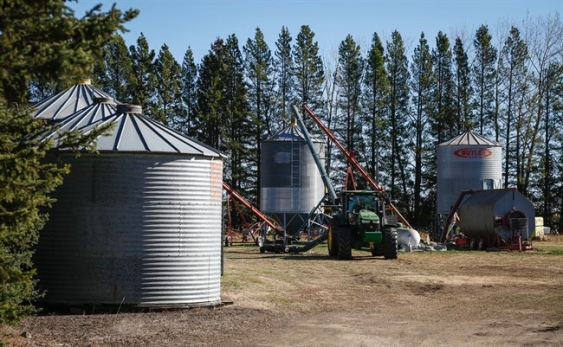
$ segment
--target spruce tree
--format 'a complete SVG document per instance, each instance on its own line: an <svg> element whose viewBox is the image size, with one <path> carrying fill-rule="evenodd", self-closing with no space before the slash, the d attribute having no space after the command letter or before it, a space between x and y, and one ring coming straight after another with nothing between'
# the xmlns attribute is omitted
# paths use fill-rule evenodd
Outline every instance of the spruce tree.
<svg viewBox="0 0 563 347"><path fill-rule="evenodd" d="M75 18L72 10L66 6L66 1L48 0L4 2L0 10L0 97L0 216L0 323L10 323L34 311L32 303L41 294L35 288L36 281L32 258L34 246L38 241L39 233L47 219L45 209L55 202L48 196L62 181L63 177L68 171L68 167L45 163L44 158L51 145L48 141L42 141L39 135L47 131L44 122L31 116L31 111L27 106L28 88L30 81L41 83L52 83L57 80L62 84L75 82L77 78L88 76L104 45L112 40L113 35L126 22L135 17L138 11L128 11L124 14L114 7L108 12L100 12L101 5L97 6L80 19ZM93 138L79 139L73 135L78 144L89 144Z"/></svg>
<svg viewBox="0 0 563 347"><path fill-rule="evenodd" d="M333 125L333 127L342 138L342 144L346 147L348 151L355 154L360 162L365 159L361 154L365 152L365 145L362 135L362 124L359 118L361 110L361 98L363 70L364 61L361 55L361 48L354 40L350 34L343 40L339 46L338 57L338 64L336 68L336 76L335 80L336 86L339 90L337 104L338 113ZM338 171L345 172L348 162L339 151L335 157L340 163ZM365 182L362 182L365 188Z"/></svg>
<svg viewBox="0 0 563 347"><path fill-rule="evenodd" d="M340 96L338 105L341 112L342 125L344 137L344 143L349 151L356 151L363 148L361 133L361 124L358 120L360 109L361 86L363 74L363 66L364 62L361 53L361 48L354 40L351 35L348 35L345 40L340 43L338 54L338 62L336 82L340 91L339 96Z"/></svg>
<svg viewBox="0 0 563 347"><path fill-rule="evenodd" d="M197 86L198 84L197 97L197 116L194 120L194 128L197 129L197 139L215 148L220 148L220 134L222 125L221 120L225 115L222 114L221 101L224 96L224 82L222 75L225 70L224 54L225 44L223 39L218 38L212 45L208 53L202 58L202 62L199 66Z"/></svg>
<svg viewBox="0 0 563 347"><path fill-rule="evenodd" d="M148 116L152 116L157 113L156 106L156 86L157 80L154 62L156 53L153 49L150 49L149 44L143 33L141 33L136 42L136 45L131 45L129 48L131 54L132 64L134 76L132 88L132 104L141 105L143 109L143 113Z"/></svg>
<svg viewBox="0 0 563 347"><path fill-rule="evenodd" d="M108 13L101 12L101 4L96 6L80 19L74 17L74 11L67 6L64 0L14 0L8 2L4 2L0 10L0 62L0 94L8 105L18 103L23 105L28 102L28 88L31 81L52 82L59 81L68 85L87 77L95 61L100 58L101 48L112 39L114 32L123 28L123 24L132 19L139 13L135 10L129 10L124 13L114 6Z"/></svg>
<svg viewBox="0 0 563 347"><path fill-rule="evenodd" d="M428 155L434 152L429 149L433 148L433 143L427 139L429 118L433 112L433 87L435 82L434 78L433 63L432 57L428 43L423 32L421 34L418 45L414 48L414 54L412 58L411 71L412 79L410 84L412 93L412 103L415 111L409 123L411 131L415 138L413 150L414 154L413 221L415 225L421 225L423 213L422 210L423 192L423 172L425 168L430 171L425 177L435 176L435 167L431 164L435 161L428 158L434 159L434 156ZM432 211L427 209L425 215L429 215Z"/></svg>
<svg viewBox="0 0 563 347"><path fill-rule="evenodd" d="M527 46L521 38L518 28L512 27L509 35L505 41L500 54L500 61L498 74L502 76L506 93L506 98L503 118L505 126L505 142L504 153L505 161L504 170L505 188L509 187L509 183L516 183L516 176L511 169L514 156L518 150L513 147L514 143L514 133L515 114L517 114L518 101L525 88L527 73L526 63L527 57Z"/></svg>
<svg viewBox="0 0 563 347"><path fill-rule="evenodd" d="M471 74L468 55L464 47L461 39L458 36L455 41L454 50L453 48L454 62L455 106L455 116L457 120L456 133L461 133L474 127L474 126L471 102L471 98L473 91L471 81Z"/></svg>
<svg viewBox="0 0 563 347"><path fill-rule="evenodd" d="M454 89L454 83L452 69L452 54L448 37L440 31L436 38L436 47L432 52L432 56L435 79L434 94L434 105L432 118L432 125L433 133L437 142L440 143L458 135L455 131L458 122L455 118Z"/></svg>
<svg viewBox="0 0 563 347"><path fill-rule="evenodd" d="M176 122L176 118L181 117L183 113L181 98L181 67L177 62L166 44L163 44L155 61L156 83L157 88L156 101L156 113L151 116L165 125L172 125Z"/></svg>
<svg viewBox="0 0 563 347"><path fill-rule="evenodd" d="M365 109L363 121L365 125L364 130L364 138L367 146L366 155L367 169L371 176L377 181L379 181L379 166L384 143L388 143L389 137L386 131L385 114L388 112L387 101L389 90L389 80L385 65L384 47L377 33L373 33L371 45L367 54L364 82L363 104Z"/></svg>
<svg viewBox="0 0 563 347"><path fill-rule="evenodd" d="M17 320L22 316L34 312L32 302L40 293L36 291L36 272L33 267L32 258L34 248L39 238L38 231L42 229L47 219L46 214L41 213L41 209L49 206L55 201L48 196L62 181L64 174L68 173L68 167L57 167L57 165L43 163L42 159L50 149L51 143L38 140L39 136L44 130L42 123L28 115L25 109L7 109L0 103L0 138L0 194L2 198L0 202L0 324L7 323Z"/></svg>
<svg viewBox="0 0 563 347"><path fill-rule="evenodd" d="M495 97L494 93L495 89L496 71L495 65L497 58L497 50L492 44L492 39L487 26L483 25L477 30L474 41L475 59L472 70L474 81L475 98L474 102L477 115L476 119L479 133L485 136L491 136L490 129L494 128L497 124L493 124L495 111L494 106Z"/></svg>
<svg viewBox="0 0 563 347"><path fill-rule="evenodd" d="M390 187L390 197L399 200L400 204L399 206L407 210L410 209L409 197L412 195L408 194L409 180L408 164L410 160L407 153L407 144L410 139L407 125L409 114L409 82L410 76L408 68L408 61L405 53L406 49L402 37L399 32L395 30L392 34L391 41L387 43L387 70L389 74L390 85L388 123L389 123L390 149L387 159L387 171L389 175L388 180Z"/></svg>
<svg viewBox="0 0 563 347"><path fill-rule="evenodd" d="M276 91L276 104L279 111L278 119L279 125L274 120L274 132L282 126L289 122L292 114L292 103L294 102L295 94L295 87L294 64L291 46L292 38L286 26L282 27L282 28L277 41L276 42L276 47L274 63Z"/></svg>
<svg viewBox="0 0 563 347"><path fill-rule="evenodd" d="M272 55L261 30L256 28L254 40L248 39L246 44L243 49L245 54L245 69L248 82L248 98L253 127L255 147L256 147L255 154L252 159L252 165L256 167L256 185L254 188L257 193L256 201L260 201L260 188L261 147L261 143L265 137L272 134L272 116L274 105Z"/></svg>
<svg viewBox="0 0 563 347"><path fill-rule="evenodd" d="M96 65L98 67L93 70L94 78L93 78L95 85L105 92L112 96L117 100L121 102L131 102L131 89L134 79L131 56L122 36L116 34L114 40L103 48L103 56Z"/></svg>
<svg viewBox="0 0 563 347"><path fill-rule="evenodd" d="M194 61L193 52L189 46L185 53L182 65L182 97L184 114L182 118L177 120L174 127L179 131L189 136L196 137L196 132L193 126L194 119L197 112L197 66Z"/></svg>
<svg viewBox="0 0 563 347"><path fill-rule="evenodd" d="M318 53L319 49L318 42L314 40L315 33L307 25L303 25L297 36L293 49L294 63L294 73L296 80L296 98L295 103L299 106L305 104L315 112L322 109L322 94L324 78L324 71L322 61ZM309 129L316 129L311 119L305 118L304 121Z"/></svg>
<svg viewBox="0 0 563 347"><path fill-rule="evenodd" d="M549 66L546 73L545 94L545 114L543 122L544 140L544 146L543 155L540 161L542 165L541 175L542 205L542 216L544 220L544 225L551 225L555 214L554 207L556 200L555 193L558 185L563 185L562 181L557 182L556 165L557 159L561 159L561 152L563 152L563 148L559 147L557 139L563 138L563 132L561 128L563 117L563 93L563 61L557 62L553 61Z"/></svg>
<svg viewBox="0 0 563 347"><path fill-rule="evenodd" d="M236 34L231 34L226 38L224 54L225 69L222 74L225 83L225 87L222 100L222 109L224 116L223 131L222 136L224 149L229 157L226 167L233 188L246 191L250 200L255 202L257 194L256 189L256 167L252 168L249 164L256 155L255 138L255 124L252 120L247 99L248 95L248 88L244 76L244 62Z"/></svg>

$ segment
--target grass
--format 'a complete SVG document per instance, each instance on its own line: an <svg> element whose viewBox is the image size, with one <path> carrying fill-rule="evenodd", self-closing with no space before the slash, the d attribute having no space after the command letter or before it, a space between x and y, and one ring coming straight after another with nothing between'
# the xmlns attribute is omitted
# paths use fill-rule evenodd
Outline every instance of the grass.
<svg viewBox="0 0 563 347"><path fill-rule="evenodd" d="M544 241L533 241L533 247L540 252L553 255L563 255L563 235L551 235L546 235L546 236Z"/></svg>

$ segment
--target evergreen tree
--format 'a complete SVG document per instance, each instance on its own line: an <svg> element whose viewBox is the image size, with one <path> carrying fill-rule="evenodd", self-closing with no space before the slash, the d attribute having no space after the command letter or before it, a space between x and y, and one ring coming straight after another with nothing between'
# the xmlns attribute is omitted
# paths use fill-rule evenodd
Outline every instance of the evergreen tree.
<svg viewBox="0 0 563 347"><path fill-rule="evenodd" d="M340 91L338 104L342 114L344 135L344 143L348 150L354 152L358 149L362 149L361 124L358 120L360 109L361 86L363 73L363 60L360 47L349 34L344 41L342 41L339 47L339 54L336 81Z"/></svg>
<svg viewBox="0 0 563 347"><path fill-rule="evenodd" d="M155 67L157 84L156 105L156 113L151 115L153 118L165 124L175 127L176 119L184 114L181 101L181 67L176 61L166 44L163 44L155 61Z"/></svg>
<svg viewBox="0 0 563 347"><path fill-rule="evenodd" d="M194 121L194 128L197 129L197 139L215 148L220 148L220 133L222 124L221 121L223 115L221 107L221 101L224 96L224 82L222 76L223 71L225 71L224 53L225 47L224 40L219 38L212 45L208 53L202 58L202 62L199 66L197 100L197 117Z"/></svg>
<svg viewBox="0 0 563 347"><path fill-rule="evenodd" d="M294 73L296 80L296 99L295 103L298 105L306 104L309 108L315 112L322 108L322 90L324 78L324 71L322 61L318 53L319 48L318 42L314 41L314 33L307 25L303 25L300 32L297 36L295 45L293 48L294 64ZM303 120L309 129L317 129L307 117Z"/></svg>
<svg viewBox="0 0 563 347"><path fill-rule="evenodd" d="M89 71L100 57L101 47L111 40L116 30L123 29L123 24L132 19L139 13L135 10L129 10L124 13L115 7L106 13L100 11L101 4L88 11L82 19L74 18L74 13L62 0L14 0L3 3L0 13L0 62L0 94L8 105L15 103L24 104L28 102L29 85L32 80L42 82L59 82L69 85L80 79L89 78Z"/></svg>
<svg viewBox="0 0 563 347"><path fill-rule="evenodd" d="M517 113L517 100L520 99L520 94L524 91L527 73L526 63L527 55L527 46L521 38L518 28L512 27L510 31L510 35L506 40L500 54L499 75L503 76L502 80L504 81L506 91L506 95L504 123L506 128L505 133L505 145L504 152L505 160L504 185L506 189L509 185L509 182L515 183L516 175L510 170L516 149L514 147L514 136L513 132L514 114Z"/></svg>
<svg viewBox="0 0 563 347"><path fill-rule="evenodd" d="M367 54L363 96L365 108L364 129L364 138L366 142L366 155L367 169L371 176L377 181L379 181L379 162L381 158L380 152L385 148L384 143L389 143L388 133L386 131L385 115L388 110L387 103L389 88L389 80L385 65L384 47L377 33L374 32L370 48Z"/></svg>
<svg viewBox="0 0 563 347"><path fill-rule="evenodd" d="M488 129L494 128L498 124L493 124L495 121L495 111L494 107L495 103L495 86L496 74L495 63L497 59L497 50L492 44L492 39L487 26L482 25L477 31L474 41L475 53L475 62L472 69L474 80L474 89L476 94L474 102L477 115L477 125L480 134L486 136L491 135Z"/></svg>
<svg viewBox="0 0 563 347"><path fill-rule="evenodd" d="M387 43L387 70L389 74L390 86L388 124L391 143L389 144L390 152L387 161L387 171L389 175L388 179L390 187L390 197L393 199L398 199L401 207L408 210L410 207L408 189L410 177L408 171L408 167L409 159L406 146L409 139L409 133L407 129L407 123L409 115L409 87L408 83L410 78L408 67L408 62L405 52L405 47L401 36L399 32L395 30L392 34L391 41Z"/></svg>
<svg viewBox="0 0 563 347"><path fill-rule="evenodd" d="M40 135L47 130L43 122L31 116L27 105L28 87L31 80L41 84L59 81L63 84L89 75L93 62L100 58L98 53L106 42L110 42L114 33L126 22L135 17L138 11L128 11L124 14L114 7L108 12L100 12L100 4L87 13L85 17L78 19L64 1L49 0L33 1L26 0L4 3L0 11L0 97L0 238L0 324L11 323L34 310L31 304L40 294L35 288L36 280L32 260L34 246L38 241L39 233L47 218L44 209L54 202L49 195L62 181L69 168L45 163L43 160L52 143L40 141ZM80 139L72 138L80 144L91 142L92 138ZM20 104L14 108L5 107L14 104Z"/></svg>
<svg viewBox="0 0 563 347"><path fill-rule="evenodd" d="M175 128L179 131L189 136L196 137L196 132L193 126L194 119L197 113L197 67L194 61L193 52L189 46L185 53L182 65L182 74L181 78L182 82L182 97L184 114L182 119L177 119L175 123Z"/></svg>
<svg viewBox="0 0 563 347"><path fill-rule="evenodd" d="M291 49L291 44L292 38L287 28L284 25L276 43L276 47L274 63L275 77L275 83L277 86L276 104L279 111L280 122L283 126L290 120L292 113L292 103L295 97L295 88L294 65L293 57ZM279 127L279 124L276 128L275 120L273 125L274 131Z"/></svg>
<svg viewBox="0 0 563 347"><path fill-rule="evenodd" d="M413 220L416 226L422 224L422 206L423 172L424 168L431 169L434 175L435 173L435 166L428 162L423 162L423 159L430 153L434 153L430 149L433 145L432 141L425 140L427 132L428 119L433 112L433 90L434 82L433 61L429 46L423 32L421 34L418 45L415 47L414 54L412 58L411 71L412 79L410 84L413 95L412 101L415 111L410 122L410 128L414 133L415 140L413 149L414 155L414 167ZM427 211L425 215L429 215L433 210ZM426 176L435 176L430 174Z"/></svg>
<svg viewBox="0 0 563 347"><path fill-rule="evenodd" d="M144 114L151 117L157 114L156 105L156 84L157 82L154 62L155 58L155 51L150 48L145 36L141 33L136 42L136 44L129 47L131 53L132 65L134 76L132 88L132 102L137 105L141 105Z"/></svg>
<svg viewBox="0 0 563 347"><path fill-rule="evenodd" d="M0 103L0 129L2 129L0 145L0 163L2 167L0 174L0 192L2 196L0 206L0 324L11 322L34 311L31 301L37 298L39 294L35 288L37 280L35 278L36 272L33 267L32 258L34 248L39 238L38 231L42 229L47 219L46 215L40 212L41 208L48 207L55 201L48 196L62 181L63 176L69 171L69 166L59 167L54 164L42 164L42 159L50 149L51 143L38 141L39 135L45 130L40 121L26 114L25 109L8 110Z"/></svg>
<svg viewBox="0 0 563 347"><path fill-rule="evenodd" d="M226 165L227 173L230 178L231 186L238 190L247 191L249 199L255 199L257 195L255 178L257 168L249 165L256 156L255 137L255 124L250 116L248 102L247 103L248 89L244 77L244 63L236 35L232 34L226 38L224 59L225 69L222 75L225 82L225 87L222 102L222 109L224 116L223 140L224 150L230 158Z"/></svg>
<svg viewBox="0 0 563 347"><path fill-rule="evenodd" d="M253 116L254 130L254 141L256 149L254 158L252 158L252 164L256 169L256 187L257 197L256 201L260 201L260 193L259 189L260 185L261 149L261 142L266 135L271 135L272 123L272 114L274 106L273 83L272 77L273 73L272 60L271 52L260 29L256 28L254 40L248 39L246 45L243 49L245 53L246 74L248 82L248 98L250 111Z"/></svg>
<svg viewBox="0 0 563 347"><path fill-rule="evenodd" d="M541 163L543 168L541 177L543 202L542 215L545 225L551 225L555 213L554 208L556 197L553 193L557 191L557 186L563 185L562 181L557 182L556 177L557 177L555 164L558 158L555 153L559 152L559 160L563 150L559 145L557 139L563 138L563 132L560 125L563 124L562 110L563 94L561 94L563 82L563 61L551 63L546 71L545 96L545 114L543 123L544 139L544 149Z"/></svg>
<svg viewBox="0 0 563 347"><path fill-rule="evenodd" d="M132 62L130 54L123 38L119 35L115 35L115 39L103 48L103 57L93 70L95 84L105 92L112 96L117 100L121 102L130 102L131 98L131 86L134 82L134 77L132 67Z"/></svg>
<svg viewBox="0 0 563 347"><path fill-rule="evenodd" d="M434 105L432 119L432 125L433 133L437 142L440 143L451 138L456 135L455 131L458 121L454 117L455 113L454 94L454 83L452 69L452 54L448 37L440 31L437 36L436 41L436 47L432 52L432 57L435 77L434 98Z"/></svg>
<svg viewBox="0 0 563 347"><path fill-rule="evenodd" d="M359 119L361 108L361 91L363 72L363 60L360 47L354 40L350 34L345 39L339 46L338 57L338 63L336 71L336 85L339 91L338 98L338 116L334 125L336 132L340 134L343 138L342 144L354 155L363 153L365 146L362 135L362 125ZM341 153L337 153L337 158L341 164L339 171L344 172L346 171L347 162ZM360 161L366 158L358 158Z"/></svg>
<svg viewBox="0 0 563 347"><path fill-rule="evenodd" d="M455 98L455 116L457 120L456 133L461 133L474 127L474 123L472 117L471 97L473 92L471 81L471 73L469 65L469 59L464 47L461 38L456 37L453 53L454 57L454 70Z"/></svg>

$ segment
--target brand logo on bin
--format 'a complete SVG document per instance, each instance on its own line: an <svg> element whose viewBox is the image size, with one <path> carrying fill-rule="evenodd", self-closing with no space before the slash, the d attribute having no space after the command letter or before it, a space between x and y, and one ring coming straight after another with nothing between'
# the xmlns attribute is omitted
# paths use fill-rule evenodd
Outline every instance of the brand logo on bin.
<svg viewBox="0 0 563 347"><path fill-rule="evenodd" d="M487 157L492 155L492 151L488 149L480 148L462 148L462 149L455 150L453 154L458 157L467 158L480 158Z"/></svg>

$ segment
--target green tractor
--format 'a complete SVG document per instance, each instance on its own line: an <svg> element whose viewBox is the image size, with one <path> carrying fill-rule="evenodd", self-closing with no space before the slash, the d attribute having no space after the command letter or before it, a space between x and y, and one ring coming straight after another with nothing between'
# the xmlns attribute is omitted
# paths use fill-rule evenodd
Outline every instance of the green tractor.
<svg viewBox="0 0 563 347"><path fill-rule="evenodd" d="M370 248L372 256L382 256L386 259L397 259L397 232L395 224L388 224L388 219L386 215L385 200L379 191L342 191L339 198L340 204L336 208L331 220L328 231L328 248L330 256L336 256L340 259L352 259L352 249Z"/></svg>

